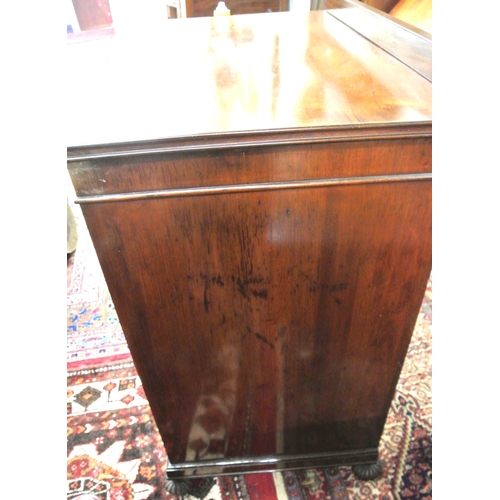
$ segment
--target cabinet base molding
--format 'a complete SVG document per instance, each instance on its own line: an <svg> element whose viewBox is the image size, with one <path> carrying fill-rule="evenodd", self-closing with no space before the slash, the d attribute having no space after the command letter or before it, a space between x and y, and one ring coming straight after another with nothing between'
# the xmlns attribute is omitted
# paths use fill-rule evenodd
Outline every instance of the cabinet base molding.
<svg viewBox="0 0 500 500"><path fill-rule="evenodd" d="M179 465L169 464L167 471L168 478L172 479L196 477L205 477L256 472L273 472L306 468L324 468L336 466L363 466L370 467L378 461L378 450L375 448L355 451L331 453L291 455L263 456L250 459L232 459L210 460L194 462L185 462Z"/></svg>

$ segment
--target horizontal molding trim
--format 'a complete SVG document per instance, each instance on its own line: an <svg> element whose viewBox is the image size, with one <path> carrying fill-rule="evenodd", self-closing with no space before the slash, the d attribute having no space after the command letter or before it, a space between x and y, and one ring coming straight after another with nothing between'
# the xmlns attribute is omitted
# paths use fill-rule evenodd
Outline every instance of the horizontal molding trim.
<svg viewBox="0 0 500 500"><path fill-rule="evenodd" d="M284 470L292 470L306 467L311 468L318 468L336 466L374 463L378 457L378 448L342 452L311 454L260 456L249 458L222 458L176 464L169 463L167 467L167 476L171 478L194 477L259 472L274 472Z"/></svg>
<svg viewBox="0 0 500 500"><path fill-rule="evenodd" d="M137 142L69 147L67 157L67 163L85 160L119 157L168 153L187 153L191 152L281 146L344 142L410 139L432 137L432 122L419 122L417 123L379 124L359 125L355 127L321 127L306 129L280 130L269 131L265 134L257 131L234 132L229 134L218 134L170 138Z"/></svg>
<svg viewBox="0 0 500 500"><path fill-rule="evenodd" d="M201 196L277 190L328 187L348 185L385 183L421 181L432 180L432 173L416 173L414 174L386 175L320 179L310 180L300 180L284 182L274 182L215 186L187 188L113 194L78 197L74 202L81 204L119 202L167 198Z"/></svg>

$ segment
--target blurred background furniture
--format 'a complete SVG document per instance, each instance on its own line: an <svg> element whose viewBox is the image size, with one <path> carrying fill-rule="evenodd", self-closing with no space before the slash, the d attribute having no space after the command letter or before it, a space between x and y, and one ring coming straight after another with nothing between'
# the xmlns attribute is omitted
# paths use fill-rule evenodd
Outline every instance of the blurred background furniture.
<svg viewBox="0 0 500 500"><path fill-rule="evenodd" d="M229 0L225 2L227 7L231 10L231 15L258 13L277 12L287 11L289 8L289 0ZM185 5L185 17L201 17L212 16L219 0L181 0Z"/></svg>
<svg viewBox="0 0 500 500"><path fill-rule="evenodd" d="M113 22L109 1L107 0L72 0L72 2L80 30L85 31L111 27Z"/></svg>
<svg viewBox="0 0 500 500"><path fill-rule="evenodd" d="M78 240L78 226L72 209L68 200L67 205L67 254L68 256L73 253L76 249Z"/></svg>
<svg viewBox="0 0 500 500"><path fill-rule="evenodd" d="M432 33L432 0L361 0L361 3L378 10L430 34ZM331 9L336 5L336 0L311 0L311 10L326 10Z"/></svg>
<svg viewBox="0 0 500 500"><path fill-rule="evenodd" d="M396 18L420 29L428 33L432 33L432 0L400 0L396 4L390 11L390 15Z"/></svg>
<svg viewBox="0 0 500 500"><path fill-rule="evenodd" d="M136 0L110 0L94 0L71 0L79 26L74 31L100 30L114 26L117 22L122 23L122 13L129 12L128 22L137 23L140 17L140 12L149 10L168 19L198 17L212 17L219 0L147 0L143 2ZM432 33L432 0L360 0L366 5L396 18L428 33ZM309 7L306 0L227 0L226 5L232 15L273 12L281 12L291 10L303 10L304 4L306 9L315 10L322 10L334 8L335 0L311 0Z"/></svg>

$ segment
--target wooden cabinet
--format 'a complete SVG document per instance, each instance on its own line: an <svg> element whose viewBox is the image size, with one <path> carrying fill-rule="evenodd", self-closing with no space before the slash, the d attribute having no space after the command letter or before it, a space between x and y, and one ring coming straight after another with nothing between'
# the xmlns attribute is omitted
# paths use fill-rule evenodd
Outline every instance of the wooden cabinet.
<svg viewBox="0 0 500 500"><path fill-rule="evenodd" d="M376 462L378 444L431 270L431 111L430 40L390 22L357 3L341 0L333 10L307 13L283 13L176 21L171 29L134 41L118 37L68 48L70 66L90 68L78 81L81 89L74 103L82 112L69 129L68 167L113 300L169 458L169 476L175 477L341 464L368 464ZM384 40L394 40L394 46L383 46ZM89 57L94 66L82 66Z"/></svg>

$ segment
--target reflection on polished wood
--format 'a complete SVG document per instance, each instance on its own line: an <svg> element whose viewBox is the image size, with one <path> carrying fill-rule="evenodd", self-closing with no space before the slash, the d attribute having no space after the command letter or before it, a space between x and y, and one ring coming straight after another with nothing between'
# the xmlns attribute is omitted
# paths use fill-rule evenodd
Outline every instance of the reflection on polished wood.
<svg viewBox="0 0 500 500"><path fill-rule="evenodd" d="M361 0L363 3L367 5L375 8L382 11L383 12L389 13L392 8L397 4L398 0ZM331 0L326 0L326 2L330 1Z"/></svg>
<svg viewBox="0 0 500 500"><path fill-rule="evenodd" d="M173 20L173 30L132 43L118 36L105 42L68 47L74 65L86 61L101 75L98 84L83 74L78 101L84 120L71 126L68 167L113 300L169 458L169 475L212 474L376 462L379 441L431 269L431 82L415 68L385 51L329 12L237 16L220 25L216 19ZM195 41L168 60L164 62L168 45L177 39ZM178 99L167 99L174 88Z"/></svg>
<svg viewBox="0 0 500 500"><path fill-rule="evenodd" d="M401 0L390 10L390 15L422 30L429 33L432 33L432 0Z"/></svg>
<svg viewBox="0 0 500 500"><path fill-rule="evenodd" d="M68 131L69 146L115 143L245 131L362 124L429 121L431 116L431 84L411 69L367 40L325 11L316 11L308 14L290 13L259 14L207 19L203 18L170 20L168 27L137 38L120 34L98 43L83 43L68 46L68 70L77 75L71 96L78 104L68 104L79 116ZM88 92L96 85L95 74L99 74L100 92ZM171 50L178 45L184 50ZM97 110L105 110L105 118Z"/></svg>

